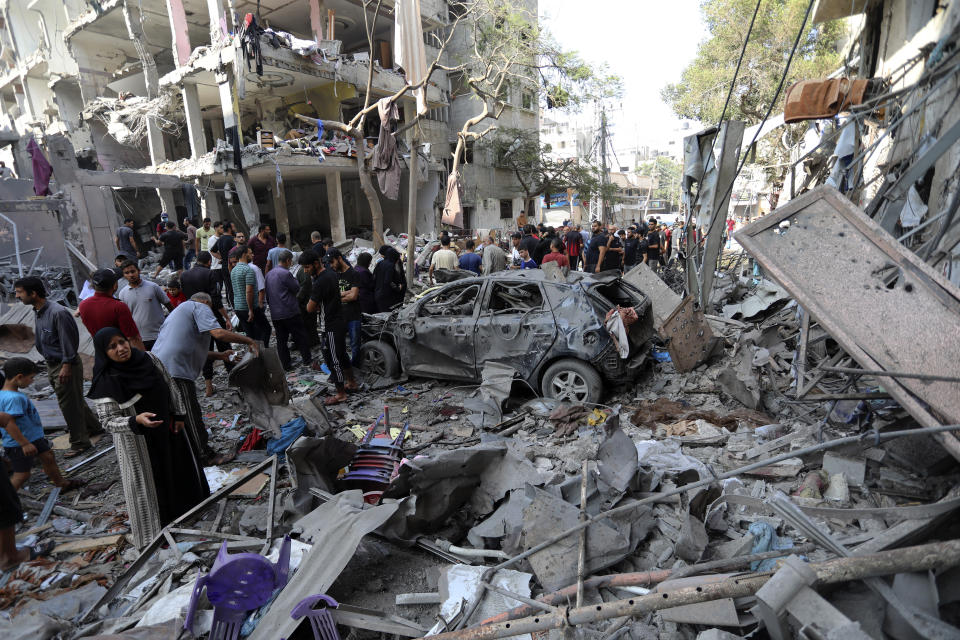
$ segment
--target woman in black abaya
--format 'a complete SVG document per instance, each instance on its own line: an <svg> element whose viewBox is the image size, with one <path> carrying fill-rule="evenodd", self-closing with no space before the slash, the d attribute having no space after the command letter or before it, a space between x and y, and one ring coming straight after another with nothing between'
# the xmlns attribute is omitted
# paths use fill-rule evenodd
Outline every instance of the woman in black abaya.
<svg viewBox="0 0 960 640"><path fill-rule="evenodd" d="M124 491L134 536L139 547L145 546L168 524L210 495L198 454L197 443L191 443L183 424L186 411L184 402L163 365L154 355L134 348L117 328L107 326L94 336L96 358L89 397L94 399L101 423L114 437Z"/></svg>

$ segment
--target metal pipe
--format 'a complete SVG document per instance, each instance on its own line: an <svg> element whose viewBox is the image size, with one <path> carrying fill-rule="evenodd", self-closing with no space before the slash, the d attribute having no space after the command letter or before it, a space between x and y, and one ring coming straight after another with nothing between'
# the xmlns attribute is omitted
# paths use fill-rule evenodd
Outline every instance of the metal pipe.
<svg viewBox="0 0 960 640"><path fill-rule="evenodd" d="M730 598L752 596L773 576L773 572L731 577L726 580L577 608L557 613L545 613L520 619L434 635L429 640L491 640L569 626L575 626L625 616L637 616L664 609ZM876 554L836 559L808 565L817 573L817 585L835 584L900 573L945 569L960 565L960 539L885 551Z"/></svg>
<svg viewBox="0 0 960 640"><path fill-rule="evenodd" d="M621 506L588 518L586 522L578 524L485 571L480 582L487 582L496 571L507 568L556 543L592 524L620 514L629 512L643 505L657 501L667 497L710 485L721 480L735 477L780 461L862 441L875 442L909 436L936 434L960 430L960 424L954 424L880 433L875 432L835 439L782 454L729 471L712 477L687 484L668 491ZM469 608L458 625L458 629L462 629L482 602L483 588L482 583L475 593Z"/></svg>
<svg viewBox="0 0 960 640"><path fill-rule="evenodd" d="M41 246L38 251L29 268L27 272L28 277L32 273L43 251L43 247Z"/></svg>
<svg viewBox="0 0 960 640"><path fill-rule="evenodd" d="M511 556L501 550L491 549L466 548L453 545L446 540L438 539L434 543L442 549L451 553L468 558L482 558L491 557L503 559L507 559Z"/></svg>
<svg viewBox="0 0 960 640"><path fill-rule="evenodd" d="M14 242L19 275L21 278L24 276L23 267L20 251L19 239L17 226L14 221L4 214L0 213L0 218L2 218L10 224L13 230Z"/></svg>
<svg viewBox="0 0 960 640"><path fill-rule="evenodd" d="M870 370L854 368L828 366L824 366L820 369L831 372L858 375L864 375L884 377L903 378L915 379L931 381L942 381L960 383L960 377L939 375L935 374L913 373L897 371L883 370Z"/></svg>
<svg viewBox="0 0 960 640"><path fill-rule="evenodd" d="M735 570L749 567L752 562L781 557L792 554L802 554L813 551L817 548L814 544L806 543L792 548L700 563L674 570L663 570L604 575L586 579L584 585L588 588L611 588L620 589L639 586L652 586L668 580L715 571ZM548 604L566 603L575 592L577 585L572 584L557 591L540 595L537 600ZM484 620L479 624L487 624L515 619L534 613L532 608L520 606Z"/></svg>

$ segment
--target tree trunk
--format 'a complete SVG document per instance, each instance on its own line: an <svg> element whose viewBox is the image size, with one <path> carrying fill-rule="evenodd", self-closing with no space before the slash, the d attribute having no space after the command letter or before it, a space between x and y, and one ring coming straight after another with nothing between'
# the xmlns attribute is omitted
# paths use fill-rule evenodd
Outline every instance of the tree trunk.
<svg viewBox="0 0 960 640"><path fill-rule="evenodd" d="M360 130L338 121L320 120L297 114L297 118L315 125L320 124L326 129L338 131L353 138L356 144L358 172L361 188L370 206L374 248L377 249L385 243L383 233L383 214L379 198L371 179L371 172L366 164L365 147L365 141Z"/></svg>

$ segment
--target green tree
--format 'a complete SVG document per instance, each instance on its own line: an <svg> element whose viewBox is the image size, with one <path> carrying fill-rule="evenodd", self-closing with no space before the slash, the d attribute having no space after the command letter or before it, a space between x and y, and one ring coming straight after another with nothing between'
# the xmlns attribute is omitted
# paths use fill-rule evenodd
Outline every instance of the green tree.
<svg viewBox="0 0 960 640"><path fill-rule="evenodd" d="M703 0L701 10L710 35L699 47L695 59L683 70L679 82L667 85L660 93L678 116L695 119L706 124L714 124L719 120L756 3L752 0ZM737 77L725 118L745 120L750 125L761 121L774 95L807 7L809 0L763 0ZM846 29L840 20L813 25L809 22L801 40L785 84L772 113L781 112L786 87L797 80L821 78L836 70L842 62L838 50Z"/></svg>
<svg viewBox="0 0 960 640"><path fill-rule="evenodd" d="M640 163L638 169L641 175L653 177L657 180L657 186L653 189L652 198L669 201L671 205L671 209L679 207L682 165L668 156L658 156L653 160ZM648 194L642 193L643 197Z"/></svg>
<svg viewBox="0 0 960 640"><path fill-rule="evenodd" d="M584 199L589 199L594 195L599 195L601 180L601 170L587 159L557 159L550 157L551 147L541 143L537 130L510 128L497 128L484 138L478 148L490 151L496 166L511 171L523 190L527 199L571 188Z"/></svg>

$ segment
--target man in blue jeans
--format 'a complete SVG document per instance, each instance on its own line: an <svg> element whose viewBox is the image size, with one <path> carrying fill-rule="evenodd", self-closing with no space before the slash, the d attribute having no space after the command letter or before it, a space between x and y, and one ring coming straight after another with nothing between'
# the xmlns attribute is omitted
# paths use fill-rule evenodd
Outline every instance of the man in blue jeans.
<svg viewBox="0 0 960 640"><path fill-rule="evenodd" d="M358 367L360 362L361 328L361 311L359 301L359 275L349 264L337 248L332 247L327 250L325 257L326 261L338 276L341 299L341 310L347 329L350 342L351 362L354 367Z"/></svg>

